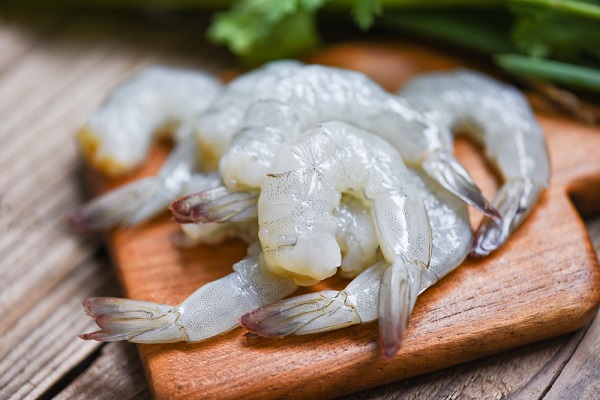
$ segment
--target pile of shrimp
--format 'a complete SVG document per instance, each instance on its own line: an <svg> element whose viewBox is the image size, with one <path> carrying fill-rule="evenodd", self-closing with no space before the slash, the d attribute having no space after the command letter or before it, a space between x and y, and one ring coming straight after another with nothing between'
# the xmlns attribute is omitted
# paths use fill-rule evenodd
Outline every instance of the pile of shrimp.
<svg viewBox="0 0 600 400"><path fill-rule="evenodd" d="M128 173L143 162L158 132L170 131L176 146L156 176L137 181L90 201L71 214L69 223L79 230L98 230L129 226L149 219L169 208L186 236L186 245L216 243L234 235L249 242L247 257L233 266L233 273L200 288L177 306L114 298L90 298L83 303L86 311L102 329L80 337L102 341L128 340L136 343L197 342L220 334L241 325L254 334L271 337L317 333L378 320L383 355L391 358L400 348L417 296L462 263L467 256L484 256L500 247L527 216L546 187L551 176L544 136L524 96L515 89L476 72L458 71L420 75L407 83L396 94L387 92L364 75L353 71L281 60L247 73L225 85L201 72L160 67L149 68L119 86L89 118L77 137L86 160L109 177ZM484 148L487 158L504 180L496 197L490 204L452 152L455 132L465 133ZM346 288L287 298L301 285L311 285L338 273L351 280ZM486 215L475 234L470 228L467 205Z"/></svg>

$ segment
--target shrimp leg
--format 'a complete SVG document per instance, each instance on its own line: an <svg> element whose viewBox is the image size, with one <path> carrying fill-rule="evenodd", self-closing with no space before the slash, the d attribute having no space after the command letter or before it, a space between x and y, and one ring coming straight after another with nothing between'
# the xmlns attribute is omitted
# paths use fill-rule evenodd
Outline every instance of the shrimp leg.
<svg viewBox="0 0 600 400"><path fill-rule="evenodd" d="M116 298L90 298L83 303L87 313L96 321L101 330L80 335L84 340L111 341L126 340L137 343L165 343L181 341L196 342L221 334L238 326L238 320L241 315L255 308L281 299L297 289L297 285L290 279L281 278L264 272L259 260L259 246L251 246L247 257L234 265L234 272L222 278L202 286L179 305L173 306L142 301Z"/></svg>
<svg viewBox="0 0 600 400"><path fill-rule="evenodd" d="M544 190L549 184L550 166L548 153L542 131L525 97L516 88L503 84L476 72L461 71L450 73L432 73L416 77L405 85L399 94L421 110L443 130L466 134L474 141L482 145L488 159L500 174L504 181L492 204L500 213L502 218L484 218L477 232L471 254L475 256L484 256L501 246L528 215Z"/></svg>

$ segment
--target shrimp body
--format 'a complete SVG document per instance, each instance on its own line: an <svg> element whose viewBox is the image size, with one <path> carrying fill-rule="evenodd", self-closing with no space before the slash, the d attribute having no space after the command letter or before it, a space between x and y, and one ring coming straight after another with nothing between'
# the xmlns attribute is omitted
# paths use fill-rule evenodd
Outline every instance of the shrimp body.
<svg viewBox="0 0 600 400"><path fill-rule="evenodd" d="M354 278L363 271L377 261L379 246L375 232L375 227L369 210L360 199L347 195L343 195L340 203L333 213L334 218L337 222L336 239L341 251L342 259L339 271L339 275L349 279Z"/></svg>
<svg viewBox="0 0 600 400"><path fill-rule="evenodd" d="M78 230L98 230L133 225L148 219L163 211L173 199L196 190L205 190L215 186L212 174L204 178L194 174L198 167L198 152L190 123L194 115L206 109L221 87L220 83L214 78L205 74L188 70L162 67L152 67L141 72L115 89L99 109L92 114L77 136L84 156L95 168L109 176L118 176L133 170L145 159L156 136L163 132L174 132L175 147L157 175L134 182L94 199L71 213L69 223Z"/></svg>
<svg viewBox="0 0 600 400"><path fill-rule="evenodd" d="M138 343L163 343L183 341L194 342L204 340L236 328L242 315L260 306L272 303L294 292L298 286L292 279L276 276L268 271L261 260L261 250L257 238L256 220L245 223L236 223L197 225L187 225L188 232L185 240L192 240L205 243L231 236L235 236L251 242L246 258L233 266L233 272L222 278L202 286L180 304L174 306L143 301L108 297L87 299L84 304L87 314L94 318L101 329L95 332L79 335L86 340L109 341L127 340ZM347 199L334 210L334 216L340 215L337 236L344 242L356 243L361 249L352 251L352 266L361 271L376 261L377 243L369 239L374 236L374 228L370 220L363 221L366 210L357 202ZM360 227L353 226L357 220L368 224Z"/></svg>
<svg viewBox="0 0 600 400"><path fill-rule="evenodd" d="M379 260L359 275L342 291L330 290L294 297L261 307L242 316L241 324L250 331L266 337L279 337L291 335L312 334L342 328L355 324L371 322L379 318L380 314L379 305L385 273L389 266L384 260ZM467 256L473 236L470 226L467 208L462 202L422 172L417 170L408 170L415 187L427 210L432 232L432 253L429 267L424 270L418 289L419 294L457 267ZM384 355L391 356L395 352L396 346L384 347ZM366 211L365 205L355 205L351 212L358 213L361 207ZM374 224L365 224L366 229L372 229L372 235L376 235Z"/></svg>
<svg viewBox="0 0 600 400"><path fill-rule="evenodd" d="M333 209L340 203L342 193L348 193L362 200L371 209L379 244L384 255L390 263L400 254L412 261L417 261L427 267L431 255L430 230L424 206L416 194L406 168L398 154L386 141L355 126L337 121L332 121L315 127L283 146L275 158L262 185L258 203L259 235L263 248L266 263L271 269L290 272L301 281L306 278L310 283L327 278L335 273L341 262L340 250L335 237L337 226L332 214Z"/></svg>
<svg viewBox="0 0 600 400"><path fill-rule="evenodd" d="M246 259L234 266L234 273L200 288L178 306L114 299L90 299L84 306L102 329L83 338L101 340L127 340L148 343L204 340L237 326L239 317L246 328L266 336L312 333L379 319L384 355L391 356L398 350L417 296L462 262L473 242L464 201L491 215L496 215L452 154L451 127L464 121L458 104L447 119L424 114L356 72L283 61L244 75L216 92L211 101L183 118L175 136L177 146L157 176L128 187L75 215L86 226L94 225L89 221L108 220L112 224L128 224L141 221L164 207L164 203L190 190L195 181L203 192L171 204L177 222L227 222L194 230L195 240L209 243L233 234L258 243L252 246ZM480 139L509 181L539 185L545 175L525 161L523 166L509 165L515 149L492 133L483 132ZM343 291L327 291L265 306L290 294L299 285L311 284L334 274L339 267L346 277L356 277ZM142 116L144 137L152 141L152 132L179 117L147 123ZM540 144L524 135L519 145L535 159ZM194 178L200 163L208 169L219 164L220 174ZM506 230L496 218L488 220L500 227L480 236L494 238ZM509 201L495 202L502 211L505 203L513 204L514 183L507 189ZM516 204L528 204L536 190L530 190ZM473 119L473 127L488 120L484 114ZM160 94L163 86L151 84L145 88ZM428 110L415 94L417 107ZM121 206L133 200L132 208ZM406 169L403 159L414 171ZM451 94L445 102L453 102Z"/></svg>
<svg viewBox="0 0 600 400"><path fill-rule="evenodd" d="M161 67L153 67L144 70L115 89L99 109L92 113L78 135L82 150L87 160L106 175L117 176L129 172L140 164L145 159L154 138L162 128L170 128L190 119L195 115L206 109L221 87L218 80L206 74L190 70Z"/></svg>
<svg viewBox="0 0 600 400"><path fill-rule="evenodd" d="M404 100L387 92L366 76L357 72L316 65L305 65L297 62L283 61L269 64L262 68L244 75L227 85L209 109L200 116L196 122L198 140L202 149L209 149L215 153L204 158L214 158L223 153L219 163L219 169L227 186L232 189L241 190L260 187L272 159L281 145L315 124L333 120L342 120L377 134L391 143L401 154L407 164L423 168L438 181L459 197L488 215L495 215L495 211L489 205L466 171L453 157L451 142L436 125Z"/></svg>
<svg viewBox="0 0 600 400"><path fill-rule="evenodd" d="M398 93L420 109L444 131L465 134L485 149L487 159L491 162L500 174L504 182L492 204L504 218L496 219L485 218L478 231L472 254L480 256L488 254L503 244L510 235L522 222L549 183L550 175L550 166L548 153L543 133L525 97L515 88L501 83L479 73L468 71L461 71L450 73L434 73L418 76L406 84Z"/></svg>
<svg viewBox="0 0 600 400"><path fill-rule="evenodd" d="M83 303L88 315L95 319L101 330L79 336L86 340L109 341L126 340L137 343L165 343L181 341L196 342L221 334L238 326L238 320L241 315L261 305L270 303L291 294L297 287L291 280L275 276L264 272L260 262L260 246L250 246L247 258L233 265L234 272L222 278L202 286L179 305L173 306L136 300L113 298L90 298Z"/></svg>
<svg viewBox="0 0 600 400"><path fill-rule="evenodd" d="M421 284L421 279L431 260L431 230L425 208L414 188L407 170L395 149L384 140L355 126L339 121L331 121L309 130L283 146L275 158L262 185L258 203L259 235L267 268L279 275L292 278L301 285L313 283L333 275L341 263L340 249L335 236L336 226L332 213L344 192L362 200L370 210L378 243L388 266L383 275L381 296L378 303L380 328L383 346L387 353L395 353L398 349Z"/></svg>

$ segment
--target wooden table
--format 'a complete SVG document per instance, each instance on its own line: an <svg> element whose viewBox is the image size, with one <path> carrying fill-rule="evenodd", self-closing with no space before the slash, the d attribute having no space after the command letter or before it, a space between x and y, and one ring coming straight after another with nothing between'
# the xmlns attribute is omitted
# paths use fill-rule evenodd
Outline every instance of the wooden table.
<svg viewBox="0 0 600 400"><path fill-rule="evenodd" d="M155 14L144 18L106 14L87 15L64 13L27 15L0 9L0 189L0 398L28 398L137 399L150 397L135 346L127 343L82 342L76 334L94 329L94 324L84 316L80 303L84 298L101 295L119 295L118 284L109 260L98 237L74 235L64 224L66 214L85 199L80 171L81 167L73 137L74 132L114 84L144 66L158 63L201 68L210 71L220 71L233 65L233 59L224 52L205 45L201 36L203 25L194 18L167 18ZM492 398L543 399L600 398L600 319L596 318L591 324L576 332L436 372L347 396L347 399L374 398ZM588 225L596 250L600 250L600 218L588 218Z"/></svg>

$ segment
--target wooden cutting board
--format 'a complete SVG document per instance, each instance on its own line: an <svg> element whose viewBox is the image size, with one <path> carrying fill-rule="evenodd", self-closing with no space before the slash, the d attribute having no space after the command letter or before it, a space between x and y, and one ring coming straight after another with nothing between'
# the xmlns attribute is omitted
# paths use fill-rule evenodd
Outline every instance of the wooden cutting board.
<svg viewBox="0 0 600 400"><path fill-rule="evenodd" d="M420 296L409 324L404 347L391 361L380 356L376 322L320 335L275 339L246 339L240 328L216 338L195 344L140 345L139 350L153 395L158 399L191 398L329 398L438 369L574 330L586 324L593 316L600 297L600 272L597 260L578 210L589 213L600 210L600 131L579 124L556 113L533 98L540 122L546 134L551 154L553 173L551 185L530 217L503 248L485 259L468 260L454 272ZM177 249L169 238L179 230L166 214L152 222L107 235L107 240L125 295L131 298L171 304L178 304L199 286L230 273L232 263L245 256L245 244L232 240L219 246ZM412 75L423 71L474 65L413 45L356 43L335 46L312 57L310 61L356 69L366 73L391 91ZM456 152L490 199L495 193L497 182L474 148L459 141ZM167 147L157 147L146 167L127 180L107 182L92 172L88 179L97 192L155 172L167 153ZM342 287L347 283L339 278L334 278L303 291ZM474 225L481 217L472 212Z"/></svg>

